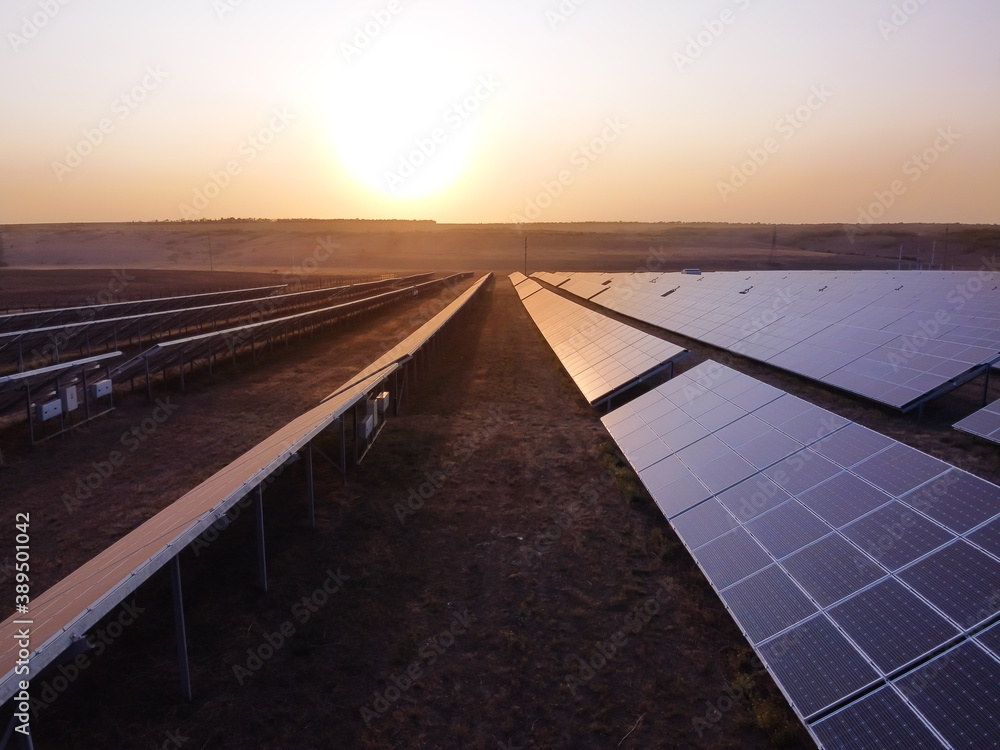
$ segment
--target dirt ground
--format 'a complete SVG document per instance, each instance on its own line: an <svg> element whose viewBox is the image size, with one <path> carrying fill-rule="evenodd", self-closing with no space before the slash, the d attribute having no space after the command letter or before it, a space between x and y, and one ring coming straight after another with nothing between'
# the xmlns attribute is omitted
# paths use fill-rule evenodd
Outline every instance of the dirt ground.
<svg viewBox="0 0 1000 750"><path fill-rule="evenodd" d="M215 542L190 548L181 555L194 697L190 704L180 697L168 581L159 573L90 634L97 647L84 668L55 670L34 679L36 748L605 748L809 748L809 738L658 511L616 457L612 441L534 327L506 279L502 277L437 350L435 360L346 485L322 458L316 462L317 529L307 526L302 465L294 465L264 494L270 591L257 589L253 513L244 508ZM231 368L189 377L186 394L159 385L154 397L175 410L160 424L145 397L122 395L117 413L65 438L29 450L17 426L0 434L7 466L0 470L4 514L31 511L34 587L43 590L307 408L430 317L425 301L413 301L359 324ZM1000 479L997 450L949 428L955 414L971 412L982 392L972 385L934 405L921 423L770 369L669 335L694 351L684 369L710 356L990 479ZM79 486L136 426L144 438L125 463L86 498ZM11 601L8 550L0 550L0 601ZM319 446L331 456L337 442L330 435Z"/></svg>

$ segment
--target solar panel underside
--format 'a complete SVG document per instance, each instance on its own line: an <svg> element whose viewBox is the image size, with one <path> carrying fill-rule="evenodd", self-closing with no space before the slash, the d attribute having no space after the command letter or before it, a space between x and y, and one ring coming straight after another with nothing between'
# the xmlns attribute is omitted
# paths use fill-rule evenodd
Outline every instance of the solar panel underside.
<svg viewBox="0 0 1000 750"><path fill-rule="evenodd" d="M997 401L953 425L957 429L996 443L1000 443L1000 401Z"/></svg>
<svg viewBox="0 0 1000 750"><path fill-rule="evenodd" d="M687 354L686 350L587 308L546 289L539 288L532 294L522 297L523 304L536 325L568 373L590 404L598 404L625 388L662 368L668 363ZM516 287L517 293L536 282L529 279Z"/></svg>
<svg viewBox="0 0 1000 750"><path fill-rule="evenodd" d="M1000 666L1000 570L1000 487L710 360L605 416L604 424L820 746L832 748L985 747L982 737L1000 737L1000 679L989 682ZM943 689L914 698L915 686L949 673L947 685L960 685L953 705ZM962 719L962 711L974 706L981 712L973 719Z"/></svg>
<svg viewBox="0 0 1000 750"><path fill-rule="evenodd" d="M571 282L562 287L618 312L661 327L901 409L910 409L936 391L948 389L954 380L972 377L1000 358L1000 274L971 274L967 272L784 272L762 271L702 274L573 274ZM958 294L970 284L980 291L973 296ZM607 291L591 298L593 287L603 284Z"/></svg>

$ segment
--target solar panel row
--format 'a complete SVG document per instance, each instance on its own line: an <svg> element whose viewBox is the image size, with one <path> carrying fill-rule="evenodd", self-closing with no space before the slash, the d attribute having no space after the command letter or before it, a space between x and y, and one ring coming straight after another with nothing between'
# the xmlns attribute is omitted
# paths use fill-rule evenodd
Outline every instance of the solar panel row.
<svg viewBox="0 0 1000 750"><path fill-rule="evenodd" d="M953 425L957 429L996 443L1000 443L1000 401L997 401Z"/></svg>
<svg viewBox="0 0 1000 750"><path fill-rule="evenodd" d="M423 293L465 278L466 274L457 274L443 279L419 284L413 287L381 293L373 296L318 309L240 326L228 328L159 343L116 367L111 374L113 379L119 380L158 371L163 367L187 363L203 358L210 359L217 351L232 354L239 349L296 331L371 310L415 294Z"/></svg>
<svg viewBox="0 0 1000 750"><path fill-rule="evenodd" d="M336 391L321 404L289 423L45 592L33 598L30 611L32 621L32 650L29 658L31 674L38 674L154 573L172 561L179 552L319 434L363 400L400 366L395 360L386 366L368 368ZM17 614L0 623L0 704L6 702L18 689L19 674L14 673L19 656L15 638ZM396 347L410 352L426 342L484 287L488 275Z"/></svg>
<svg viewBox="0 0 1000 750"><path fill-rule="evenodd" d="M201 305L95 320L86 319L28 330L18 330L0 334L0 362L22 365L50 357L58 362L60 354L84 348L89 352L94 348L117 347L136 337L141 345L146 341L165 338L175 329L181 331L230 325L232 321L241 319L254 320L266 319L294 310L352 296L359 293L369 293L392 286L395 280L391 279L357 285Z"/></svg>
<svg viewBox="0 0 1000 750"><path fill-rule="evenodd" d="M878 748L919 746L990 747L1000 733L1000 692L991 679L1000 672L996 627L980 632L1000 617L1000 487L715 362L709 360L604 417L604 423L799 715L824 747Z"/></svg>
<svg viewBox="0 0 1000 750"><path fill-rule="evenodd" d="M573 274L563 288L623 314L904 410L918 407L925 400L981 374L1000 358L1000 275L953 272L783 272L764 271L703 274ZM959 294L972 277L977 281L978 295ZM608 290L593 296L596 287L604 286Z"/></svg>
<svg viewBox="0 0 1000 750"><path fill-rule="evenodd" d="M630 386L653 375L687 354L686 350L584 307L551 291L539 288L523 297L522 302L537 327L589 403L595 405L606 401ZM538 282L527 280L515 287L519 294Z"/></svg>
<svg viewBox="0 0 1000 750"><path fill-rule="evenodd" d="M0 331L14 331L125 316L250 299L257 299L284 289L285 284L262 287L140 300L12 313L0 315Z"/></svg>

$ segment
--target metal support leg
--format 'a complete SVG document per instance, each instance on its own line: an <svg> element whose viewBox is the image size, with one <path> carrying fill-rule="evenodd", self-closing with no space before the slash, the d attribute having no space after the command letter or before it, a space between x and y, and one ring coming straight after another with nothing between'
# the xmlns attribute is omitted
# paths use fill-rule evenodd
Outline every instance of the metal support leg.
<svg viewBox="0 0 1000 750"><path fill-rule="evenodd" d="M182 586L179 555L174 557L171 563L171 583L172 587L176 642L182 692L186 700L192 700L192 692L186 638L186 631L183 602Z"/></svg>
<svg viewBox="0 0 1000 750"><path fill-rule="evenodd" d="M34 435L33 420L33 416L31 406L30 388L26 383L25 387L26 403L26 408L29 427L29 431L30 443L33 448L36 444Z"/></svg>
<svg viewBox="0 0 1000 750"><path fill-rule="evenodd" d="M257 527L258 555L258 583L266 594L268 589L267 580L266 558L264 530L263 501L263 485L258 485L256 502L255 506Z"/></svg>
<svg viewBox="0 0 1000 750"><path fill-rule="evenodd" d="M307 485L308 495L308 516L310 527L316 528L315 513L315 500L314 483L313 460L313 448L311 440L307 445L306 458Z"/></svg>
<svg viewBox="0 0 1000 750"><path fill-rule="evenodd" d="M148 357L144 358L145 368L145 374L147 390L147 402L152 404L151 376L149 365L149 361Z"/></svg>
<svg viewBox="0 0 1000 750"><path fill-rule="evenodd" d="M983 404L984 408L988 403L989 399L989 393L991 373L992 367L988 366L987 365L986 372L983 399Z"/></svg>
<svg viewBox="0 0 1000 750"><path fill-rule="evenodd" d="M343 483L346 487L347 481L346 448L346 421L343 415L340 419L341 432L340 451L340 466L343 479Z"/></svg>

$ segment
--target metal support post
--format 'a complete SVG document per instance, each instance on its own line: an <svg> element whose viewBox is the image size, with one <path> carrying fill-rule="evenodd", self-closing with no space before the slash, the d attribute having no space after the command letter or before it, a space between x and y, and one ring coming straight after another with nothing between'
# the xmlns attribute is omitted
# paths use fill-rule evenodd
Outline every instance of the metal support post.
<svg viewBox="0 0 1000 750"><path fill-rule="evenodd" d="M266 558L264 528L263 503L263 484L257 486L257 496L255 505L258 548L258 583L266 594L268 589L267 580Z"/></svg>
<svg viewBox="0 0 1000 750"><path fill-rule="evenodd" d="M179 554L171 561L171 579L178 661L182 692L186 700L192 700L192 693L187 646Z"/></svg>
<svg viewBox="0 0 1000 750"><path fill-rule="evenodd" d="M308 493L308 516L310 527L316 528L315 511L314 473L313 471L313 459L312 440L307 444L306 459L307 487Z"/></svg>

